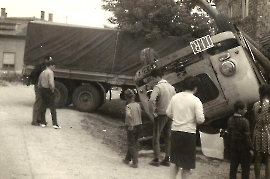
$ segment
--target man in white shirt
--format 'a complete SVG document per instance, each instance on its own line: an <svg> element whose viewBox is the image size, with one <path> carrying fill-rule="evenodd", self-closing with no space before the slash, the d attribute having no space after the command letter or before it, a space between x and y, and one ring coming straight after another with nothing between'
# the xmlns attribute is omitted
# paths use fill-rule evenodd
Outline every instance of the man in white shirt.
<svg viewBox="0 0 270 179"><path fill-rule="evenodd" d="M154 88L149 101L150 104L149 111L154 117L153 132L153 143L154 159L148 164L158 167L160 164L166 166L170 166L170 162L169 160L170 156L170 152L171 130L171 124L172 120L166 115L166 110L170 101L172 97L172 96L176 94L175 89L172 85L167 82L166 80L162 79L163 74L158 70L154 69L151 73L150 75L156 81L158 81L157 85ZM165 149L165 158L163 161L159 162L160 152L160 137L162 130L164 135Z"/></svg>
<svg viewBox="0 0 270 179"><path fill-rule="evenodd" d="M46 108L50 108L52 110L51 111L53 126L56 129L62 128L58 125L57 120L55 102L54 90L55 88L54 79L54 75L52 70L55 68L53 60L49 60L51 61L46 62L46 69L40 74L39 79L38 86L41 90L42 103L40 111L41 119L41 127L46 127L46 123L47 125L45 118Z"/></svg>
<svg viewBox="0 0 270 179"><path fill-rule="evenodd" d="M183 83L184 91L174 95L170 102L166 111L166 113L169 117L173 119L172 125L171 142L171 179L175 179L177 175L180 167L182 168L181 175L183 179L189 178L191 169L195 169L196 151L196 127L197 123L202 124L205 120L203 112L203 107L202 103L198 97L194 96L197 90L198 82L197 77L189 76L184 79Z"/></svg>

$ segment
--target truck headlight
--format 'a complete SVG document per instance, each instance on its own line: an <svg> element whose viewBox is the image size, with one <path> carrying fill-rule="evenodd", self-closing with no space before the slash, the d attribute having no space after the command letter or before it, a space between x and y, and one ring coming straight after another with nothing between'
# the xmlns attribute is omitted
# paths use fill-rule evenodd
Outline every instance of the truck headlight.
<svg viewBox="0 0 270 179"><path fill-rule="evenodd" d="M224 61L220 66L220 70L222 74L226 76L230 76L234 75L236 68L235 64L231 61Z"/></svg>

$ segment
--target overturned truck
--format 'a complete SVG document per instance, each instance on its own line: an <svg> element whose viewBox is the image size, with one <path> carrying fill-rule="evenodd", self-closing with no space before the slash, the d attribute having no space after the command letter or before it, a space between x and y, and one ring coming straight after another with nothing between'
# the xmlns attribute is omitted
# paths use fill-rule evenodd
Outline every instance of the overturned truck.
<svg viewBox="0 0 270 179"><path fill-rule="evenodd" d="M135 81L136 86L141 103L149 117L153 119L153 116L149 112L149 97L153 87L158 82L152 80L149 75L153 69L158 69L162 71L166 80L175 87L177 92L182 92L182 83L186 76L190 75L195 76L199 79L200 83L196 94L195 95L200 98L203 104L206 121L202 125L198 126L198 134L201 134L201 141L203 153L209 157L226 158L226 148L228 141L225 134L220 136L222 130L226 130L228 118L234 113L233 105L238 99L246 102L248 106L248 110L247 117L251 124L251 132L254 126L252 114L252 105L259 100L258 90L260 85L267 83L263 73L262 66L266 69L270 69L270 61L257 49L258 45L251 40L248 36L244 36L242 32L235 26L229 23L223 15L219 13L204 0L192 0L198 5L202 7L215 21L219 32L215 35L207 35L198 39L191 41L189 45L169 55L159 59L150 58L155 52L149 48L145 49L141 52L142 59L145 61L145 65L136 72Z"/></svg>
<svg viewBox="0 0 270 179"><path fill-rule="evenodd" d="M115 29L93 28L89 27L47 22L29 22L27 32L24 59L23 79L26 85L31 85L31 80L29 80L29 76L35 65L39 63L47 55L51 55L55 62L56 67L54 71L56 90L55 88L56 102L56 106L59 108L72 103L74 107L80 111L88 112L92 112L99 108L106 100L106 93L113 87L120 87L124 90L128 88L135 88L134 80L134 76L137 70L141 68L142 64L139 55L141 50L147 47L151 47L158 51L160 55L165 56L177 50L183 46L183 40L179 37L168 37L159 39L153 42L149 42L141 37L134 38L131 34Z"/></svg>

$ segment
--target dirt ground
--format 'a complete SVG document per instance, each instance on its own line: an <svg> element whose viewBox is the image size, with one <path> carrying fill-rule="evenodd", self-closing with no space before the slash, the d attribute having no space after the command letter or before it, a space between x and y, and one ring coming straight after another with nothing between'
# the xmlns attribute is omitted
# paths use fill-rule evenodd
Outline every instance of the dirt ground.
<svg viewBox="0 0 270 179"><path fill-rule="evenodd" d="M153 153L150 146L146 143L141 143L139 154L139 168L135 169L129 167L120 162L126 153L126 132L124 128L124 108L125 102L119 99L119 91L113 91L113 99L106 102L99 110L94 113L84 113L74 110L72 106L57 110L60 125L63 127L59 130L46 129L46 136L39 134L40 128L36 127L30 125L32 106L34 99L33 87L24 86L20 84L14 85L0 83L0 115L1 119L10 119L1 121L1 130L0 135L1 139L0 156L0 161L6 163L0 167L0 178L7 179L11 178L52 179L56 178L63 179L86 179L90 178L118 179L132 178L137 179L160 179L169 178L169 167L153 167L147 163L153 159ZM214 159L205 157L198 147L197 154L196 170L192 170L191 179L227 179L229 175L229 165L228 161ZM148 128L151 123L145 114L142 121L145 125L143 137L149 134ZM8 166L10 161L15 161L15 157L22 158L21 163L25 162L22 169L18 163L14 167ZM251 170L250 179L254 178L253 164ZM7 134L14 140L9 141L5 139ZM15 132L10 135L10 130L20 130ZM52 157L47 151L54 151ZM239 166L238 179L241 171ZM2 167L7 165L8 169ZM178 179L182 178L179 174ZM52 139L57 137L56 141ZM7 155L12 152L11 156ZM47 118L51 117L47 114ZM17 146L14 142L17 141Z"/></svg>

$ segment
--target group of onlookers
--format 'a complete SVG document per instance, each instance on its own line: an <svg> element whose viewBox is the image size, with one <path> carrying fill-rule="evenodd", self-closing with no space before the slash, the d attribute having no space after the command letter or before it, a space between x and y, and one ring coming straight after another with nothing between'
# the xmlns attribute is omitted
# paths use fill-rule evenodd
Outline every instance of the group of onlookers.
<svg viewBox="0 0 270 179"><path fill-rule="evenodd" d="M170 179L175 179L180 168L182 179L187 179L190 175L190 170L195 169L196 151L196 128L197 124L201 124L205 121L203 110L203 105L199 98L194 95L197 91L198 81L196 77L190 76L186 77L183 82L183 91L176 94L174 87L161 77L164 75L159 70L153 69L150 75L153 81L158 81L153 90L149 102L149 113L153 118L153 143L154 159L148 164L158 167L162 165L171 167L170 174ZM251 139L250 134L250 125L248 120L244 117L247 110L247 105L242 101L238 101L234 104L235 114L228 119L228 127L230 162L230 179L236 179L238 165L241 164L242 170L242 179L248 179L250 172L250 165L252 156L255 157L254 169L256 179L260 179L260 171L263 158L266 164L266 178L270 179L270 106L269 102L270 98L270 85L265 84L260 86L259 91L260 101L256 102L253 107L255 128ZM33 109L33 119L31 124L37 126L46 127L47 123L45 119L46 108L50 108L52 116L53 127L57 129L61 128L57 122L54 91L55 87L53 71L54 67L54 62L50 56L46 56L42 63L38 64L32 72L30 76L32 82L35 86L36 98ZM141 130L142 130L141 107L135 100L135 95L133 90L129 89L124 92L127 103L126 106L126 112L125 123L127 127L127 132L128 150L125 158L123 162L128 165L132 161L130 166L134 168L138 168L138 153L136 148L136 144ZM165 146L165 157L160 163L160 136L163 131Z"/></svg>
<svg viewBox="0 0 270 179"><path fill-rule="evenodd" d="M175 179L180 169L182 179L189 178L191 169L195 169L196 155L196 128L197 124L201 124L205 121L203 110L203 105L199 98L194 95L197 91L198 81L197 77L187 76L183 82L183 92L176 93L174 87L161 77L164 75L158 70L154 69L150 75L153 81L158 81L152 92L149 102L149 114L153 116L153 143L154 159L148 164L158 167L161 165L170 166L170 178ZM262 160L265 159L266 167L266 178L270 179L270 107L269 103L270 97L270 85L264 84L259 89L260 101L256 102L253 107L255 124L253 136L250 135L250 125L248 120L244 117L247 111L247 104L242 101L237 101L234 105L235 114L228 119L228 127L230 162L230 179L236 179L237 172L239 164L241 164L242 172L242 179L248 179L250 172L250 165L253 155L255 158L254 169L256 179L260 179L260 172ZM141 107L135 100L135 95L133 90L129 89L124 92L127 101L126 108L126 114L125 123L127 127L127 131L128 151L123 162L128 165L132 161L130 166L134 168L138 168L138 153L136 148L136 144L142 127L141 112ZM160 137L163 131L165 147L165 158L160 162Z"/></svg>
<svg viewBox="0 0 270 179"><path fill-rule="evenodd" d="M150 75L153 80L158 81L151 94L149 101L149 114L153 116L153 143L154 159L148 164L158 167L161 165L171 167L170 177L175 179L181 167L181 173L182 179L185 179L189 177L191 169L195 169L196 151L196 125L204 122L203 106L199 98L193 95L197 92L198 81L196 77L189 76L184 79L183 84L184 91L176 94L174 87L161 77L164 75L158 70L153 70ZM136 168L138 167L138 156L136 148L136 144L141 126L142 123L141 118L141 108L139 104L134 101L135 95L132 90L129 89L125 91L125 96L127 100L126 111L126 117L125 122L127 126L128 151L126 157L123 161L127 165L131 160L132 162L130 166ZM163 131L165 146L165 158L161 161L159 161L160 157L160 136Z"/></svg>

